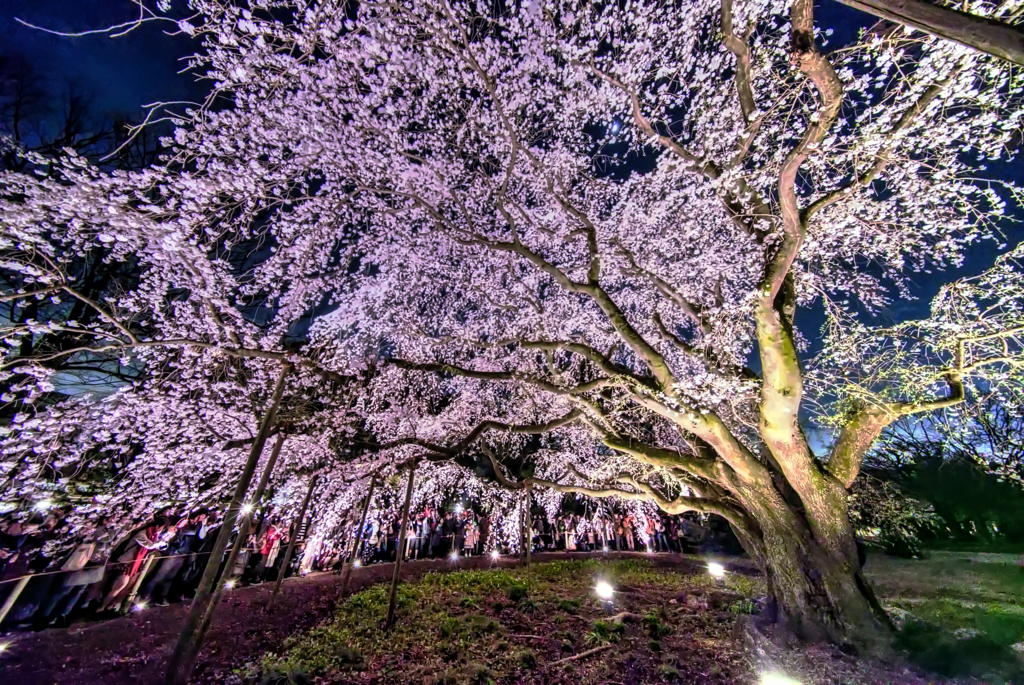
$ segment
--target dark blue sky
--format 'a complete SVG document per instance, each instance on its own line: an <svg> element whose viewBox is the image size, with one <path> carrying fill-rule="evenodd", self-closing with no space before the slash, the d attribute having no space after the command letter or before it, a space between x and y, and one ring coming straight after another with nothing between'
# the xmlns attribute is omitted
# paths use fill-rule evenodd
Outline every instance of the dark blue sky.
<svg viewBox="0 0 1024 685"><path fill-rule="evenodd" d="M196 43L185 37L171 37L163 34L176 28L169 21L146 24L119 39L99 34L72 38L57 36L32 29L18 23L15 18L58 31L77 32L110 26L137 17L137 9L128 0L0 0L0 52L24 57L35 73L45 76L47 90L59 95L71 88L91 98L97 115L139 115L144 105L156 101L183 100L201 98L204 88L188 75L176 73L185 65L180 59L196 50Z"/></svg>

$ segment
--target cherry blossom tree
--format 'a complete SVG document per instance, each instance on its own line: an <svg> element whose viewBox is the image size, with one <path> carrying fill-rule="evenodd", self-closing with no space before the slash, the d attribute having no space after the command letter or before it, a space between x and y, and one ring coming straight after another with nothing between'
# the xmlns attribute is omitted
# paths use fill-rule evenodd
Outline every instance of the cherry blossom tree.
<svg viewBox="0 0 1024 685"><path fill-rule="evenodd" d="M645 499L673 512L695 509L724 515L767 574L779 619L802 635L870 648L885 640L885 618L858 566L845 494L866 451L889 420L962 402L966 383L999 363L954 360L932 373L926 396L843 408L841 433L828 460L815 459L799 424L805 382L794 318L797 306L826 295L846 311L875 308L904 291L908 272L958 265L963 245L992 236L1007 199L1017 190L974 180L985 159L1001 157L1020 121L1019 90L1002 64L956 46L927 38L870 36L827 57L819 50L809 2L786 5L715 3L676 8L638 5L619 10L533 4L506 15L481 15L468 6L361 5L357 16L333 25L313 7L297 14L291 39L303 58L282 59L281 24L252 14L223 15L211 66L236 94L236 107L182 138L190 149L212 139L248 146L321 175L320 194L300 211L321 216L318 227L341 221L362 268L335 298L337 309L314 326L314 348L345 366L376 355L385 369L379 382L443 384L445 424L468 426L463 438L429 446L458 453L494 435L546 434L552 443L533 483L598 496ZM442 437L417 423L419 445Z"/></svg>
<svg viewBox="0 0 1024 685"><path fill-rule="evenodd" d="M878 355L890 333L856 325L857 318L909 293L906 282L916 272L956 268L966 245L996 238L1007 203L1020 204L1014 185L985 177L985 162L1007 158L1022 121L1020 77L999 60L927 35L873 31L826 54L828 32L816 28L810 0L692 0L680 6L652 2L610 6L554 2L495 9L431 0L416 4L190 0L197 15L178 26L204 42L192 64L213 82L208 102L180 115L166 164L140 173L111 175L72 160L60 178L4 175L5 267L26 275L24 296L41 296L31 288L72 290L52 247L55 236L74 249L110 244L113 259L138 259L143 271L138 287L114 300L90 303L102 315L86 332L96 341L58 354L125 354L156 367L172 348L192 360L191 388L205 388L213 358L293 365L311 393L363 373L366 395L353 405L369 438L333 491L354 504L371 474L416 460L437 461L437 474L472 474L465 459L486 458L505 492L548 488L547 503L565 493L723 515L767 576L774 618L801 637L884 651L890 625L859 568L846 496L867 450L891 420L961 403L977 383L1017 382L1015 318L944 321L949 303L920 326L929 354ZM807 392L830 413L839 435L828 458L816 458L800 425ZM824 353L812 361L796 313L825 301L832 325ZM46 356L25 360L12 352L6 363L47 382ZM532 477L503 473L505 458L526 453L535 464ZM13 340L68 323L33 321L8 334ZM860 375L843 372L885 356L891 363ZM453 478L441 475L423 490L424 502ZM967 297L980 307L992 284Z"/></svg>

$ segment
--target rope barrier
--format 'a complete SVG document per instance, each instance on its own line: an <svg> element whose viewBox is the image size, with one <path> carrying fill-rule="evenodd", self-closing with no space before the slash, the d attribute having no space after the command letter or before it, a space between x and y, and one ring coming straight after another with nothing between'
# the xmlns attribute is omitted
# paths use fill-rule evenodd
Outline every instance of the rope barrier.
<svg viewBox="0 0 1024 685"><path fill-rule="evenodd" d="M54 575L62 573L76 573L114 566L131 565L132 561L125 561L119 562L115 561L99 565L90 565L77 570L58 570L38 572L15 577L8 579L0 580L0 585L7 583L16 582L24 578L40 577L47 575ZM190 554L162 555L153 558L162 559L168 559L184 557L202 556L212 554L212 552L195 552ZM254 548L245 547L241 551L255 551L262 550L262 547Z"/></svg>

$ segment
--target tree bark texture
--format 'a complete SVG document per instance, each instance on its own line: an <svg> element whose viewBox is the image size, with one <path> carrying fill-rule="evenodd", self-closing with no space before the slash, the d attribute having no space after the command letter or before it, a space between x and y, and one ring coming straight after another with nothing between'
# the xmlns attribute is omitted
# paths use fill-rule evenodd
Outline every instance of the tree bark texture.
<svg viewBox="0 0 1024 685"><path fill-rule="evenodd" d="M283 393L287 376L292 366L286 362L282 367L269 404L229 505L226 509L221 526L174 652L171 658L165 680L166 685L187 685L197 662L200 648L209 624L208 610L215 605L214 590L220 568L220 562L227 545L271 428L274 424Z"/></svg>
<svg viewBox="0 0 1024 685"><path fill-rule="evenodd" d="M849 519L846 492L837 487L812 514L800 505L785 501L779 493L765 494L751 493L742 504L753 525L733 528L747 552L758 563L765 575L770 601L767 617L803 641L834 643L862 654L886 656L891 648L892 625L863 575ZM830 531L825 539L815 533L815 529Z"/></svg>

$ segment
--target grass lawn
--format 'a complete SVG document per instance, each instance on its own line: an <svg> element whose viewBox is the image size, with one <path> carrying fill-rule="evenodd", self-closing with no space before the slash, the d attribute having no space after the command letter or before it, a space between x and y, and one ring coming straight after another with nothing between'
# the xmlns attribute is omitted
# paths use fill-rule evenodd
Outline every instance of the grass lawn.
<svg viewBox="0 0 1024 685"><path fill-rule="evenodd" d="M901 627L899 643L911 652L915 661L928 670L951 676L973 676L987 683L1024 682L1021 660L1024 655L1024 568L1017 565L1018 557L1008 554L986 554L934 551L926 560L904 560L878 555L870 557L866 570L883 604Z"/></svg>
<svg viewBox="0 0 1024 685"><path fill-rule="evenodd" d="M689 572L640 559L559 561L535 564L529 572L521 568L431 573L400 588L397 626L388 634L380 629L387 605L387 585L378 585L354 595L338 607L334 620L288 641L281 653L269 654L239 675L243 682L273 685L312 683L380 684L563 683L582 684L684 683L688 685L756 683L767 670L796 674L796 682L860 685L945 683L1023 683L1022 656L1015 651L1024 639L1024 572L1008 558L941 552L924 561L872 556L867 570L882 601L902 627L898 640L912 661L895 668L864 663L833 649L745 652L733 629L739 616L758 610L765 591L761 581L734 572L717 582L692 563ZM593 592L599 579L616 587L615 603L607 612Z"/></svg>
<svg viewBox="0 0 1024 685"><path fill-rule="evenodd" d="M738 614L755 610L754 598L764 594L760 581L732 573L720 582L705 574L685 574L655 567L641 560L536 563L529 572L520 569L434 573L400 588L397 627L387 634L379 628L387 606L387 586L379 585L354 595L338 608L336 620L296 639L284 655L267 655L257 670L263 683L313 682L348 683L662 683L736 683L748 669L740 651L733 646L729 633ZM595 595L594 588L599 579L609 582L617 589L610 616ZM594 653L572 660L591 649Z"/></svg>

